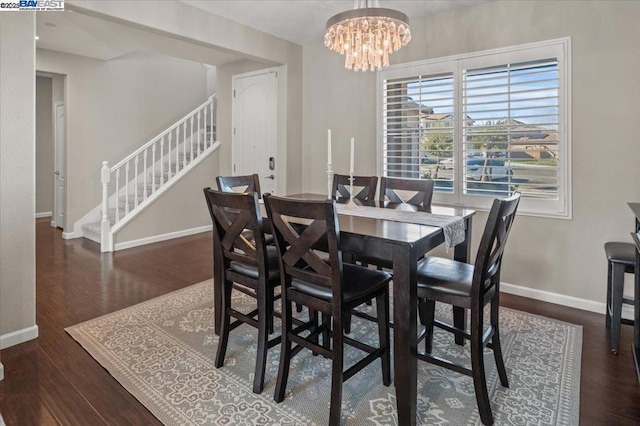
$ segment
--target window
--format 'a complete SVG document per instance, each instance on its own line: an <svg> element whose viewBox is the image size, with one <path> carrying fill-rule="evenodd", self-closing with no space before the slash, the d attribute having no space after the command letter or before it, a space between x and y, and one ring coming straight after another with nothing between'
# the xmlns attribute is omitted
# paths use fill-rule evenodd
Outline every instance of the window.
<svg viewBox="0 0 640 426"><path fill-rule="evenodd" d="M379 73L380 147L379 155L380 173L386 176L436 180L434 200L441 203L479 208L489 208L493 198L507 196L518 190L523 196L519 212L567 218L571 217L570 189L569 56L569 38L553 41L389 67Z"/></svg>

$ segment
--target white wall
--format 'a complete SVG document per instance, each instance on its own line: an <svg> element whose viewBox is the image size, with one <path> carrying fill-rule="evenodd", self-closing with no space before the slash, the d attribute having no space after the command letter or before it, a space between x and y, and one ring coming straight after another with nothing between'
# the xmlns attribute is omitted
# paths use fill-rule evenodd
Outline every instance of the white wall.
<svg viewBox="0 0 640 426"><path fill-rule="evenodd" d="M0 13L0 194L0 291L0 348L37 336L37 328L35 324L35 194L34 190L35 162L35 14L31 12Z"/></svg>
<svg viewBox="0 0 640 426"><path fill-rule="evenodd" d="M67 148L66 153L66 178L67 190L65 230L70 231L75 222L99 204L101 200L100 167L103 160L114 164L205 101L207 88L206 69L198 63L185 60L143 53L128 54L110 61L103 61L73 55L38 49L36 57L38 70L66 75Z"/></svg>
<svg viewBox="0 0 640 426"><path fill-rule="evenodd" d="M401 63L532 42L568 36L572 37L573 143L573 221L520 216L516 220L506 253L502 280L531 289L546 291L588 300L562 299L586 307L601 307L605 297L606 271L603 243L610 240L630 241L629 233L634 229L634 219L626 203L640 200L640 171L637 160L637 139L640 132L640 122L637 118L640 87L640 27L636 24L640 11L640 2L576 2L498 1L412 21L412 42L392 56L392 63ZM353 135L357 141L358 160L356 166L358 173L375 173L376 86L374 73L355 73L344 70L341 56L324 48L320 42L305 47L303 53L304 87L303 168L305 172L304 190L324 191L326 187L325 165L315 160L326 157L326 128L334 130L334 168L338 171L347 171L348 138ZM477 245L487 214L479 213L474 221L473 246Z"/></svg>
<svg viewBox="0 0 640 426"><path fill-rule="evenodd" d="M53 106L53 79L49 77L36 77L36 202L35 213L49 213L53 211L53 198L54 186L53 182L54 162Z"/></svg>

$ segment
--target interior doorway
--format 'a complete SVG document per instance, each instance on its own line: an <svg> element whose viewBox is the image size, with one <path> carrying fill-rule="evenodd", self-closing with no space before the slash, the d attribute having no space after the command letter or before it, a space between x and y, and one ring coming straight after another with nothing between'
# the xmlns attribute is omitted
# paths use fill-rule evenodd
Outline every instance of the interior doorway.
<svg viewBox="0 0 640 426"><path fill-rule="evenodd" d="M57 227L64 230L65 226L65 180L66 112L64 89L65 81L65 76L60 74L36 72L36 169L35 174L36 196L35 218L50 218L51 226Z"/></svg>
<svg viewBox="0 0 640 426"><path fill-rule="evenodd" d="M66 111L64 102L56 102L54 109L54 189L53 193L54 197L54 207L52 221L52 225L64 230L65 202L65 139L65 127Z"/></svg>

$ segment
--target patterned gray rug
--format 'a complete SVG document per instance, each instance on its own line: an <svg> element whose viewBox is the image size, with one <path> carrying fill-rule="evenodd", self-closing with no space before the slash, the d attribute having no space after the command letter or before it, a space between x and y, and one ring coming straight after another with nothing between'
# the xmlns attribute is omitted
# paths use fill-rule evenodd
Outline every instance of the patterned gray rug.
<svg viewBox="0 0 640 426"><path fill-rule="evenodd" d="M254 330L244 325L231 333L225 367L216 370L213 362L217 341L213 333L212 281L206 281L160 297L65 329L99 363L162 422L171 425L327 425L330 389L330 360L303 351L293 360L285 401L277 405L273 400L273 392L277 375L279 346L270 349L265 389L260 396L251 392L256 338ZM579 421L579 401L582 330L579 326L503 308L501 312L501 329L504 355L510 384L510 389L501 388L491 352L485 352L489 390L496 423L506 425L577 425ZM419 361L418 396L418 423L428 425L480 425L471 378ZM342 418L346 425L397 425L394 388L382 386L378 363L373 363L344 384ZM433 352L468 362L468 345L462 348L454 344L449 334L436 332ZM377 339L374 325L354 318L352 332L362 340ZM250 304L250 299L238 294L233 303ZM438 305L438 317L446 317L450 309ZM349 360L362 355L348 350L346 355Z"/></svg>

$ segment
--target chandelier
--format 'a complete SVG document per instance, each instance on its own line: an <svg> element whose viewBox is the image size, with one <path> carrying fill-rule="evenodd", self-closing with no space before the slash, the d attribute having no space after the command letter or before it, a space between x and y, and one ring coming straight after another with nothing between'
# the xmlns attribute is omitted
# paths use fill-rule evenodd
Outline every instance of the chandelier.
<svg viewBox="0 0 640 426"><path fill-rule="evenodd" d="M373 71L389 65L389 55L407 44L411 39L408 17L404 14L395 10L376 7L368 7L368 1L366 1L365 6L337 14L328 20L324 41L326 47L345 56L345 67L350 70Z"/></svg>

